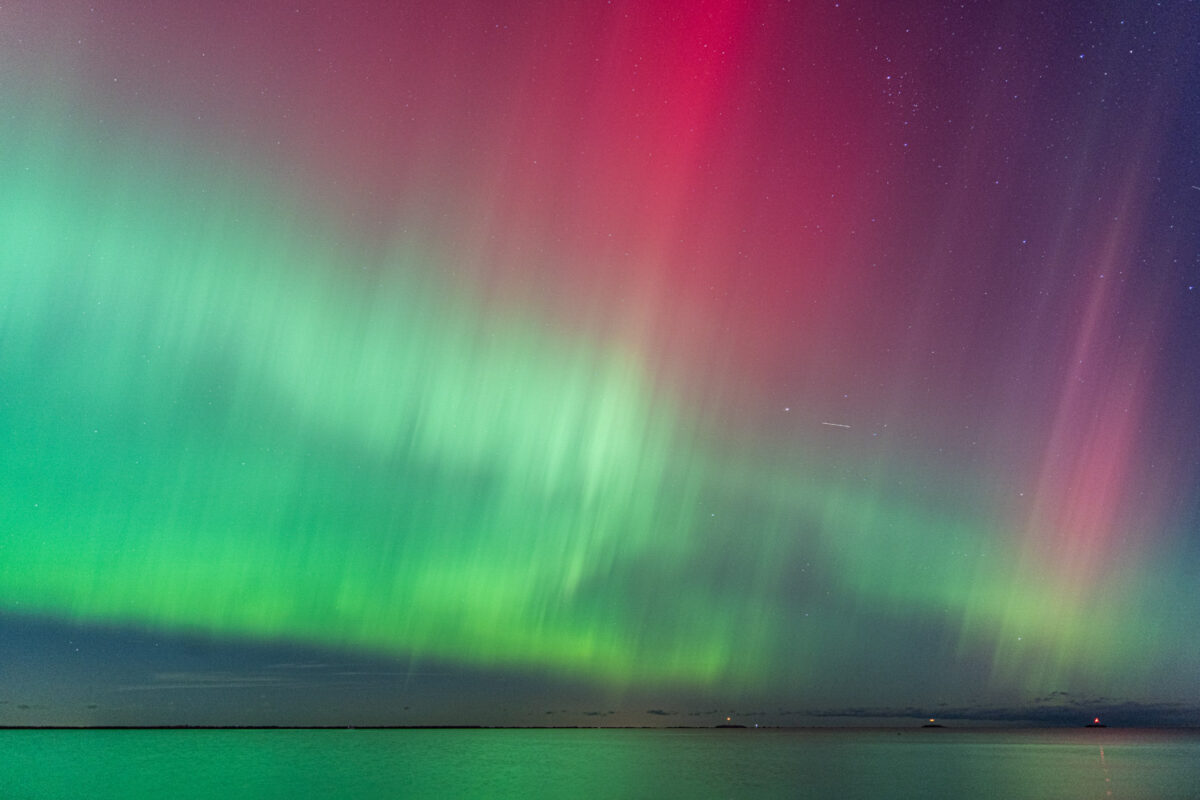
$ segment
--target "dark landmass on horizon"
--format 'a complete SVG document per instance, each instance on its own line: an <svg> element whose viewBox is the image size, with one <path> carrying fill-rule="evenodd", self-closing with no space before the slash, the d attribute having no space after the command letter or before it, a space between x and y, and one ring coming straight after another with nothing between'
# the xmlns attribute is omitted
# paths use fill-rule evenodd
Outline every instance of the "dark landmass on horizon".
<svg viewBox="0 0 1200 800"><path fill-rule="evenodd" d="M331 721L329 713L302 713L293 716L311 718L311 723L281 719L263 720L247 719L227 709L212 709L205 720L190 714L178 714L179 721L128 719L122 709L108 708L103 704L87 703L78 725L65 706L0 701L0 729L265 729L605 729L709 729L741 727L767 729L859 729L870 728L904 730L938 727L949 729L1111 727L1116 728L1175 729L1200 728L1200 707L1182 703L1117 702L1106 698L1073 698L1065 703L1061 697L1038 699L1060 701L1010 707L951 707L947 706L883 708L869 706L816 709L690 710L654 707L640 713L633 709L602 711L545 711L544 723L527 718L537 712L521 712L512 722L495 718L447 719L427 710L373 715L346 714L343 720ZM102 723L95 718L111 717Z"/></svg>
<svg viewBox="0 0 1200 800"><path fill-rule="evenodd" d="M305 730L581 730L690 730L795 731L808 730L831 731L916 731L927 730L975 732L986 731L1107 729L1114 726L1102 724L1004 726L927 724L911 726L796 726L725 724L712 725L639 726L635 725L424 725L0 725L0 731L41 730L85 731L92 730L260 730L264 731ZM1116 728L1120 730L1161 730L1200 731L1200 726L1190 725L1169 726L1131 725Z"/></svg>

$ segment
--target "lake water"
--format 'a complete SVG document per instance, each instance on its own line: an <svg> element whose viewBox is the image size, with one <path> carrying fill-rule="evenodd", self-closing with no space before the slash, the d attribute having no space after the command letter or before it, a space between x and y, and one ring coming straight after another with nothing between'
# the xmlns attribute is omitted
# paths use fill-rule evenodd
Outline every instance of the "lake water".
<svg viewBox="0 0 1200 800"><path fill-rule="evenodd" d="M213 798L384 797L743 798L974 798L1145 798L1151 800L1200 798L1200 732L1099 729L1010 731L914 730L384 730L0 731L0 798Z"/></svg>

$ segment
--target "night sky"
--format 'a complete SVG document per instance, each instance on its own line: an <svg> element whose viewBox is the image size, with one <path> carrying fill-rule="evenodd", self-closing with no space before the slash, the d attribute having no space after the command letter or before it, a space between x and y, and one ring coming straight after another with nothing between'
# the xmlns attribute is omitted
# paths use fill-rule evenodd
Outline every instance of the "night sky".
<svg viewBox="0 0 1200 800"><path fill-rule="evenodd" d="M0 4L0 724L717 724L905 723L926 717L978 722L1200 724L1200 6L1195 2L790 2L774 1L129 2Z"/></svg>

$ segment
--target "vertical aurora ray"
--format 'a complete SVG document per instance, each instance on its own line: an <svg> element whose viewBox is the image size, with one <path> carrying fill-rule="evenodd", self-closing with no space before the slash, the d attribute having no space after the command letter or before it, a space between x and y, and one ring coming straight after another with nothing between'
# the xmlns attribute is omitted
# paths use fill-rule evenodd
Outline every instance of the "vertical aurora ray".
<svg viewBox="0 0 1200 800"><path fill-rule="evenodd" d="M106 25L69 18L98 42L40 72L20 46L5 51L16 79L0 93L0 612L318 645L579 678L614 689L650 686L800 698L854 669L995 691L1099 690L1198 667L1170 607L1194 608L1187 565L1170 554L1194 546L1195 510L1184 500L1197 469L1154 421L1196 394L1172 382L1171 300L1152 215L1157 190L1141 179L1165 147L1154 124L1115 133L1020 69L986 61L972 71L1028 84L1028 107L997 94L966 95L920 47L896 44L887 60L871 61L912 20L880 19L887 35L851 25L840 10L710 1L685 10L669 2L548 11L545 20L463 4L456 15L357 8L344 19L216 11L174 34L118 5ZM1066 168L1018 145L1014 132L1075 157ZM1040 113L1049 108L1084 128L1078 148ZM146 62L122 59L118 45L136 31ZM280 41L250 48L268 17ZM1026 43L1025 65L1055 50ZM927 121L928 106L963 125ZM1133 150L1123 171L1110 156Z"/></svg>

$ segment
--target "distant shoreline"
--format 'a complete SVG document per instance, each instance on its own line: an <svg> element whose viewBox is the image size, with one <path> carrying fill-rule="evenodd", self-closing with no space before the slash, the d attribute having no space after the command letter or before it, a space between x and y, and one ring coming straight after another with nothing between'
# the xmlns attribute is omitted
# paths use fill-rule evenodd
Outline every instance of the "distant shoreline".
<svg viewBox="0 0 1200 800"><path fill-rule="evenodd" d="M311 725L0 725L0 731L39 730L85 731L92 730L142 731L149 730L225 730L230 731L345 730L640 730L832 731L860 731L917 732L933 729L950 732L1010 731L1015 729L1008 726L961 726L923 725L914 727L896 726L881 727L815 726L761 726L753 727L726 723L708 726L695 725L659 726L614 725L600 726L576 725ZM1028 726L1019 730L1073 731L1091 728L1109 728L1090 724L1079 726ZM1122 730L1200 731L1200 726L1131 726Z"/></svg>

